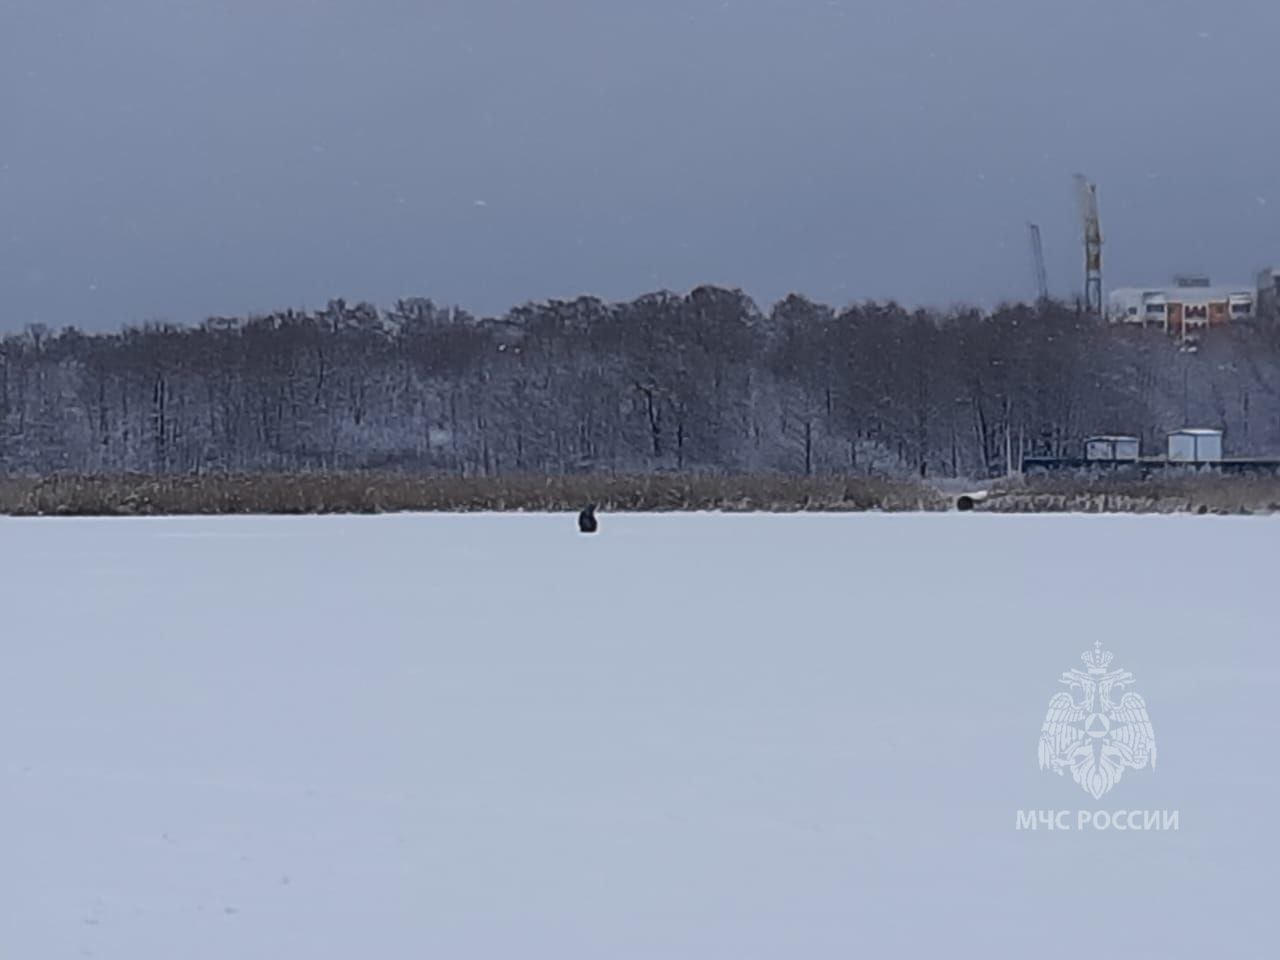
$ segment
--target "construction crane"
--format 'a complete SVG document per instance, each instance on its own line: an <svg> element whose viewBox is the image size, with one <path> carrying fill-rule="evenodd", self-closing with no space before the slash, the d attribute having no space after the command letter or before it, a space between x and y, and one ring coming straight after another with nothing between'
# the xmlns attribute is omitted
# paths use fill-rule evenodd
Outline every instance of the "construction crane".
<svg viewBox="0 0 1280 960"><path fill-rule="evenodd" d="M1038 299L1038 303L1042 305L1049 300L1048 281L1040 226L1033 223L1029 225L1035 281Z"/></svg>
<svg viewBox="0 0 1280 960"><path fill-rule="evenodd" d="M1085 253L1085 276L1086 310L1093 315L1101 315L1103 311L1102 294L1102 237L1096 187L1082 173L1075 176L1078 201L1082 218Z"/></svg>

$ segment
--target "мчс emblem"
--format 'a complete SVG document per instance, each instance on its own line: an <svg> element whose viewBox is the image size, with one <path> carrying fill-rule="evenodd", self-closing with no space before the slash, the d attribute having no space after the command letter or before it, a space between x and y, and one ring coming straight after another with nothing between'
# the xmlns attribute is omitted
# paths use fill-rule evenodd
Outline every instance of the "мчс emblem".
<svg viewBox="0 0 1280 960"><path fill-rule="evenodd" d="M1143 698L1135 692L1122 692L1135 681L1133 675L1125 670L1108 670L1114 655L1102 652L1100 640L1092 651L1082 655L1088 672L1073 669L1063 674L1059 681L1069 689L1054 696L1043 725L1039 745L1040 769L1051 769L1060 775L1069 769L1074 780L1096 799L1100 799L1118 783L1126 769L1155 768L1156 746L1152 725Z"/></svg>

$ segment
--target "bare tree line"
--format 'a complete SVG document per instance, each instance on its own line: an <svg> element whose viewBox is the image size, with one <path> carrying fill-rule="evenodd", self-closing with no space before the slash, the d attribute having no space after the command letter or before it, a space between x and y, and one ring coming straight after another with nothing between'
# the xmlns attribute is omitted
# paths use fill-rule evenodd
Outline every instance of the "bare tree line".
<svg viewBox="0 0 1280 960"><path fill-rule="evenodd" d="M592 298L524 305L497 319L483 319L421 299L399 301L389 310L337 301L316 312L289 311L244 319L216 318L194 327L152 324L105 335L31 328L0 340L0 469L10 473L185 473L400 468L473 476L588 473L739 472L906 474L925 476L998 476L1025 455L1075 455L1084 436L1102 432L1138 433L1150 450L1168 429L1190 424L1225 427L1234 453L1280 454L1280 334L1270 325L1213 330L1194 352L1182 350L1157 331L1111 327L1056 304L928 312L872 302L838 310L792 295L765 313L739 291L704 286L683 297L661 292L616 305Z"/></svg>

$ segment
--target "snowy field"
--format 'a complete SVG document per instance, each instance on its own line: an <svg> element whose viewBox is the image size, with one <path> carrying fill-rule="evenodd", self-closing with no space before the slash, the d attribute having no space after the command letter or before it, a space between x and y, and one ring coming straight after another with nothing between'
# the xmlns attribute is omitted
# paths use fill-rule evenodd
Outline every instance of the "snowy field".
<svg viewBox="0 0 1280 960"><path fill-rule="evenodd" d="M1173 517L605 516L600 537L579 537L572 516L0 520L0 576L4 612L0 686L0 959L321 960L325 958L658 958L1053 957L1245 958L1278 956L1280 684L1280 520ZM1098 639L1135 677L1159 743L1157 768L1132 770L1100 801L1037 765L1039 730L1059 680ZM1016 830L1017 811L1077 811L1178 811L1178 830Z"/></svg>

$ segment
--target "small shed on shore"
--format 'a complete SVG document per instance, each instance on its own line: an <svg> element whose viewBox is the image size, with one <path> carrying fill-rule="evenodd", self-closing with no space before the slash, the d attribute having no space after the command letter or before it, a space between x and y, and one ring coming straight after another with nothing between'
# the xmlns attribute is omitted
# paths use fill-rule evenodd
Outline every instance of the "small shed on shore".
<svg viewBox="0 0 1280 960"><path fill-rule="evenodd" d="M1140 441L1138 437L1119 435L1115 436L1097 436L1088 438L1085 442L1085 460L1090 461L1114 461L1129 462L1138 461L1140 454Z"/></svg>
<svg viewBox="0 0 1280 960"><path fill-rule="evenodd" d="M1223 431L1219 429L1193 428L1186 428L1171 432L1168 436L1168 460L1172 462L1199 463L1217 463L1223 459Z"/></svg>

